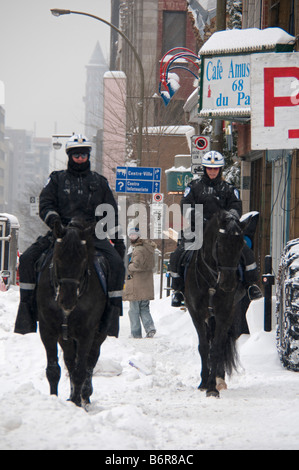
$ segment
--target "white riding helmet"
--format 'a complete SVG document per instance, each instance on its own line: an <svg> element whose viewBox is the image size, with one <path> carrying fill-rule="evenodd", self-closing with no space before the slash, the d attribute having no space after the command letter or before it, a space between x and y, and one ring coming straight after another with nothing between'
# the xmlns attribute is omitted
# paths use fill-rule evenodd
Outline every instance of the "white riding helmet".
<svg viewBox="0 0 299 470"><path fill-rule="evenodd" d="M88 139L88 138L81 134L74 134L68 141L66 144L65 150L67 154L72 150L82 150L83 152L83 149L89 153L91 152L92 146L91 142Z"/></svg>
<svg viewBox="0 0 299 470"><path fill-rule="evenodd" d="M225 163L224 158L222 154L216 151L210 151L205 154L202 158L202 166L205 167L210 167L219 168L224 167Z"/></svg>

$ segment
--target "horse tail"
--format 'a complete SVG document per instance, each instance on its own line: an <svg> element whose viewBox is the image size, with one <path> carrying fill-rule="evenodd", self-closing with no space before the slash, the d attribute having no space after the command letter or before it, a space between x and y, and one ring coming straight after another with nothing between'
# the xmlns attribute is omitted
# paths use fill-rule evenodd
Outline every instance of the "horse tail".
<svg viewBox="0 0 299 470"><path fill-rule="evenodd" d="M229 329L228 333L224 351L224 365L225 371L229 376L234 372L232 371L237 371L239 364L239 359L237 347L236 342L236 337L234 325Z"/></svg>

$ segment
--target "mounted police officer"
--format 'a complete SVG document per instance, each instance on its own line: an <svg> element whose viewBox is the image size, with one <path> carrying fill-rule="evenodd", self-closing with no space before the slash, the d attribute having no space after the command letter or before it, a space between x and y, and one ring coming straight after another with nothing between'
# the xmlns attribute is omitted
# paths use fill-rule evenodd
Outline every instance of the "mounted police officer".
<svg viewBox="0 0 299 470"><path fill-rule="evenodd" d="M214 213L222 209L228 211L232 217L239 221L242 214L242 202L239 197L239 191L232 185L226 182L222 177L222 170L224 166L224 157L218 152L214 151L210 151L203 156L202 163L204 174L200 179L195 179L189 184L181 201L181 209L183 214L183 208L185 204L191 205L191 213L187 214L190 219L191 231L195 232L195 204L203 204L203 228L212 217ZM183 300L184 282L181 271L180 265L184 251L184 239L182 238L176 250L171 254L170 261L170 269L172 280L172 287L174 291L172 298L172 306L178 307L181 306ZM242 253L242 259L244 266L244 284L248 291L248 295L250 300L258 298L262 296L260 289L255 283L258 278L258 271L253 252L245 243Z"/></svg>
<svg viewBox="0 0 299 470"><path fill-rule="evenodd" d="M68 158L68 164L66 170L52 172L46 185L41 192L39 200L39 215L51 230L44 236L39 237L35 243L26 250L20 258L19 272L20 276L20 302L15 327L15 333L25 334L36 331L36 326L37 315L35 303L36 272L35 266L41 255L53 245L54 241L52 230L56 221L60 221L63 225L67 225L72 219L76 218L91 224L98 222L100 217L96 217L96 210L99 205L104 204L113 209L114 219L113 227L108 223L110 232L107 237L94 238L96 251L106 258L111 269L109 277L108 288L109 305L112 320L109 335L118 336L119 320L122 307L122 291L124 283L125 271L123 260L125 252L125 247L118 221L118 208L112 192L106 179L98 173L90 170L90 156L92 145L85 136L79 134L72 136L66 144L66 151Z"/></svg>

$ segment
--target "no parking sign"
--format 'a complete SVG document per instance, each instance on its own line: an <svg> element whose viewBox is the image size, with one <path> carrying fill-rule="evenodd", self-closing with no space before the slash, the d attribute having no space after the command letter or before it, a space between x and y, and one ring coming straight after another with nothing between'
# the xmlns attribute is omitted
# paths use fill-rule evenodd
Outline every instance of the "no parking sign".
<svg viewBox="0 0 299 470"><path fill-rule="evenodd" d="M208 136L204 136L200 135L198 136L193 136L191 139L191 158L192 164L197 164L201 165L202 157L204 154L210 150L210 137Z"/></svg>

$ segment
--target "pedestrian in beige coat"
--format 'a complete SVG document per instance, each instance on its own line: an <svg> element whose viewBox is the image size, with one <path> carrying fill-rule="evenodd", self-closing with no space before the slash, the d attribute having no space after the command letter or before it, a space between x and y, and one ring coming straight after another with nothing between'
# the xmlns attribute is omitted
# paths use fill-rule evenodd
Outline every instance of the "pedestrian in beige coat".
<svg viewBox="0 0 299 470"><path fill-rule="evenodd" d="M131 242L132 251L128 267L127 279L125 285L123 300L130 301L129 315L132 337L137 338L142 338L142 332L141 321L146 333L146 337L152 338L156 332L156 329L149 309L150 300L154 300L154 291L153 270L155 263L154 255L156 244L149 240L145 240L140 237L140 233L138 229L134 228L129 231L129 238Z"/></svg>

